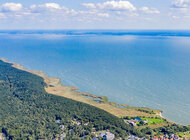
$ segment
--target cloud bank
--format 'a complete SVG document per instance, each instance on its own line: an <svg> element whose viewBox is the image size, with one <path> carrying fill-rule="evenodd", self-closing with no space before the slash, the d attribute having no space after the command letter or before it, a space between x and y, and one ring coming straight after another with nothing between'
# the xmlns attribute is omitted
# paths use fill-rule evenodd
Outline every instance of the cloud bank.
<svg viewBox="0 0 190 140"><path fill-rule="evenodd" d="M84 17L90 18L89 17L91 16L104 17L113 17L117 14L123 14L131 16L145 13L148 14L156 14L160 13L157 9L153 8L150 8L145 6L141 8L136 8L131 2L127 1L117 1L111 0L113 1L108 1L100 3L82 3L81 6L82 4L81 10L70 9L64 6L65 5L60 5L57 3L46 3L38 5L34 4L27 7L22 5L21 3L5 3L1 5L0 6L0 15L4 15L4 17L13 17L20 16L20 17L29 15L31 16L44 15L42 16L54 15L54 18L60 18L60 16L70 16L72 19L72 16L76 16L77 15L80 19L84 19ZM84 7L88 9L86 9L82 8Z"/></svg>
<svg viewBox="0 0 190 140"><path fill-rule="evenodd" d="M0 11L3 12L13 12L20 11L22 8L22 4L18 3L4 3L6 4L2 4L0 7Z"/></svg>
<svg viewBox="0 0 190 140"><path fill-rule="evenodd" d="M148 27L154 25L156 26L161 19L164 21L167 20L177 20L180 18L190 18L190 0L171 0L170 6L167 11L163 11L157 7L144 5L143 3L139 4L135 4L131 1L127 0L107 0L100 2L95 2L78 3L78 6L75 6L75 8L72 8L72 4L69 8L66 5L54 2L50 3L45 3L39 4L33 3L29 5L25 5L21 3L16 3L12 2L8 3L4 3L0 5L0 18L1 22L0 25L8 26L17 25L28 25L35 24L36 26L41 25L47 25L47 27L57 27L57 26L65 28L66 27L76 27L81 26L85 27L89 25L97 27L117 26L117 28L120 24L125 27L125 23L132 26L134 24Z"/></svg>

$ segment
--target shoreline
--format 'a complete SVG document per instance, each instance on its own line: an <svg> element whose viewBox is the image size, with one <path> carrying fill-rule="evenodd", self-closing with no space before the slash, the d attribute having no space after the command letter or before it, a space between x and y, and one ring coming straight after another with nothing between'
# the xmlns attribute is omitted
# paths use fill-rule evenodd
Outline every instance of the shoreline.
<svg viewBox="0 0 190 140"><path fill-rule="evenodd" d="M9 61L7 60L8 59L0 58L0 60L4 61L4 62L12 64L12 67L37 75L43 78L45 83L47 84L47 87L45 87L45 91L49 94L60 96L74 100L88 104L104 110L115 116L119 117L120 118L127 116L134 117L140 116L141 117L159 117L165 119L166 121L170 123L175 123L162 116L162 110L154 109L143 107L133 107L129 105L124 104L120 104L113 102L109 102L108 97L104 96L100 96L94 95L90 93L84 92L80 92L78 87L75 87L64 85L61 83L61 79L56 77L50 77L46 75L43 71L35 70L31 70L27 69L23 66L20 64Z"/></svg>

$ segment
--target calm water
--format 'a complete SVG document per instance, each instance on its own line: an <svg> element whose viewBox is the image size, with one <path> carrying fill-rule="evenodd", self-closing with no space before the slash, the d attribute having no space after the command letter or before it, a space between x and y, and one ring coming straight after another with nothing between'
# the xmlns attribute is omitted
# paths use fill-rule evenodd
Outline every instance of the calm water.
<svg viewBox="0 0 190 140"><path fill-rule="evenodd" d="M119 31L110 32L97 31L99 32L87 31L45 31L0 31L0 57L6 58L11 61L21 63L27 68L41 70L45 71L48 75L62 78L64 84L79 87L81 91L89 92L98 95L108 96L110 101L127 104L134 106L141 106L154 108L163 110L164 111L163 115L173 121L183 124L190 124L190 32L161 31L137 32L126 33Z"/></svg>

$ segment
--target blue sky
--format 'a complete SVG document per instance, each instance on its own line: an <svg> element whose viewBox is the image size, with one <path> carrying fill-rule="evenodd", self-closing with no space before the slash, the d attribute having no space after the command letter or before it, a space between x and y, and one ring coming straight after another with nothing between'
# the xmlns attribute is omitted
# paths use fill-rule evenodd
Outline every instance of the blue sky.
<svg viewBox="0 0 190 140"><path fill-rule="evenodd" d="M0 2L0 29L190 29L190 0L39 0L4 0Z"/></svg>

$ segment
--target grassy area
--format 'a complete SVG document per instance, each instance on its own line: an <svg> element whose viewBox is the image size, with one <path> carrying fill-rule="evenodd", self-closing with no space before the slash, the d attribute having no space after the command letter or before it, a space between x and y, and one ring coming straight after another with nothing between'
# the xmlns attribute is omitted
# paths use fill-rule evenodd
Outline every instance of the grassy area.
<svg viewBox="0 0 190 140"><path fill-rule="evenodd" d="M170 124L172 124L166 120L167 119L156 117L149 117L145 116L141 117L139 116L137 117L133 117L127 116L122 118L126 121L134 121L134 123L135 121L137 126L137 127L142 128L149 127L153 129L156 128L167 126ZM136 121L136 118L138 118L142 120L143 121L139 121L137 122Z"/></svg>
<svg viewBox="0 0 190 140"><path fill-rule="evenodd" d="M153 124L162 123L166 121L163 119L158 118L154 118L142 117L143 118L139 118L142 119L144 122L146 120L148 123L148 125Z"/></svg>

